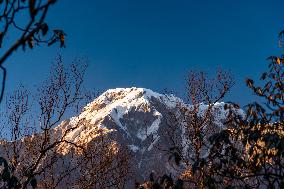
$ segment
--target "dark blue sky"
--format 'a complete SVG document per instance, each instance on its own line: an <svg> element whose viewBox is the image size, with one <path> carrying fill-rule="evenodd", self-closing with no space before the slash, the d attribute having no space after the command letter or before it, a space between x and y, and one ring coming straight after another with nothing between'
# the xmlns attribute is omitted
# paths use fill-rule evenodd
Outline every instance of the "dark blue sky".
<svg viewBox="0 0 284 189"><path fill-rule="evenodd" d="M21 83L32 86L45 78L51 63L58 54L62 54L65 60L69 61L77 57L87 57L90 65L87 75L86 84L90 89L104 90L109 88L137 86L159 91L166 87L175 90L182 91L184 83L184 77L189 69L199 69L214 74L215 68L220 67L230 70L236 78L236 84L232 91L226 99L244 104L253 98L250 91L245 87L244 81L246 77L258 78L260 72L265 71L267 64L265 58L270 55L280 53L277 44L277 33L284 28L284 1L275 1L259 0L255 1L241 0L236 1L222 0L205 0L201 1L185 0L84 0L77 1L69 0L59 0L57 4L52 8L48 16L48 20L53 27L63 28L67 35L65 49L60 49L56 46L49 48L39 48L23 53L19 51L5 63L9 73L7 84L9 90Z"/></svg>

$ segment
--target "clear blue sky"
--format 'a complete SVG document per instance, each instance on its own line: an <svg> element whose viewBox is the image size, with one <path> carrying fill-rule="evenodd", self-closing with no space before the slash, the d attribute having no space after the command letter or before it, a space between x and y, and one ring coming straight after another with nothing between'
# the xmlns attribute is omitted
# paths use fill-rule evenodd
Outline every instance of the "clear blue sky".
<svg viewBox="0 0 284 189"><path fill-rule="evenodd" d="M228 0L136 0L59 0L49 13L48 20L51 26L63 29L67 34L65 49L60 49L56 46L49 48L39 48L23 53L19 51L5 63L9 73L7 83L8 91L20 83L32 86L45 78L51 63L58 54L62 54L65 60L69 61L77 57L87 57L90 65L87 75L86 82L87 88L102 90L118 87L128 87L133 86L149 88L156 91L160 91L165 87L175 90L183 90L184 78L189 69L200 69L213 74L217 67L231 70L235 77L237 83L226 100L236 101L244 104L253 98L250 91L245 87L244 81L246 77L258 78L259 73L265 70L267 65L265 58L270 55L280 53L277 44L277 33L284 28L284 1L277 1L257 0L253 1L245 0L232 1Z"/></svg>

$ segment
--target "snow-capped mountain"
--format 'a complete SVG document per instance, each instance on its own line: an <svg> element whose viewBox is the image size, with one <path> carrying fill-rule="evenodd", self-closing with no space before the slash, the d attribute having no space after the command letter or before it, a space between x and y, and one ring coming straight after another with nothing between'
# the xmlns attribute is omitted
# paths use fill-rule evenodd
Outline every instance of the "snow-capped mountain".
<svg viewBox="0 0 284 189"><path fill-rule="evenodd" d="M171 114L178 115L181 108L190 110L194 107L186 104L179 98L172 95L168 95L160 94L148 89L132 87L134 88L120 88L107 90L92 102L85 106L79 115L66 120L53 129L53 138L55 139L66 133L65 139L73 143L82 144L87 144L92 142L98 137L102 135L115 141L122 149L130 152L130 159L132 178L141 182L148 178L149 175L152 171L159 175L167 173L175 174L176 171L169 160L168 154L165 153L172 145L169 137L172 127L179 127L181 135L181 143L187 142L182 137L182 124L176 125L173 124ZM213 123L214 127L222 128L228 112L224 108L225 103L217 103L213 105L214 115ZM67 143L63 143L57 149L58 153L67 157L72 147ZM208 106L204 104L199 104L199 110L200 117L205 113Z"/></svg>
<svg viewBox="0 0 284 189"><path fill-rule="evenodd" d="M158 132L160 128L164 111L168 109L174 109L179 104L183 103L182 100L172 95L168 96L159 94L148 89L138 88L119 88L117 89L112 89L108 90L85 107L79 116L73 117L69 120L67 125L57 127L55 130L62 129L67 126L76 125L78 121L84 119L89 122L92 127L88 128L83 127L79 127L68 134L67 138L73 141L77 141L82 139L87 140L93 140L89 133L99 128L104 129L105 133L113 132L117 132L126 140L133 143L129 144L130 149L135 152L139 150L139 146L138 143L141 143L151 136L156 140L158 140ZM89 136L91 138L86 138L85 136ZM151 146L149 148L150 151Z"/></svg>
<svg viewBox="0 0 284 189"><path fill-rule="evenodd" d="M77 116L65 121L54 130L57 132L61 132L77 124L80 120L84 119L89 123L89 127L78 127L67 135L66 138L74 142L89 141L96 137L97 129L101 129L111 137L116 139L119 144L120 144L132 152L132 158L131 162L134 167L133 171L137 173L134 177L138 178L142 176L142 179L148 177L149 173L154 170L163 173L165 170L164 162L169 158L160 150L154 149L156 145L166 144L164 135L166 135L167 129L167 121L165 118L170 110L174 110L178 104L184 104L181 99L171 95L163 95L144 88L118 88L108 90L101 95L83 109L82 113ZM62 153L67 153L70 146L64 145L59 149L62 149Z"/></svg>
<svg viewBox="0 0 284 189"><path fill-rule="evenodd" d="M162 149L168 150L170 146L170 142L168 137L169 133L169 114L178 111L178 108L183 107L191 110L192 106L186 104L179 98L172 95L165 95L154 92L148 89L132 87L134 88L120 88L108 90L86 106L83 110L81 114L64 122L54 130L58 132L70 127L70 126L78 124L79 120L83 119L89 122L89 126L80 126L68 134L66 138L74 142L87 141L91 141L96 135L96 130L101 129L111 137L115 138L117 142L132 152L132 162L136 173L136 177L146 178L153 171L161 174L167 172L175 172L169 164L168 157ZM226 116L226 112L224 109L224 103L216 103L213 108L215 117L214 122L217 127L222 127L222 123ZM203 115L208 106L204 104L200 104L199 109L200 115ZM68 152L68 146L61 147L63 153Z"/></svg>

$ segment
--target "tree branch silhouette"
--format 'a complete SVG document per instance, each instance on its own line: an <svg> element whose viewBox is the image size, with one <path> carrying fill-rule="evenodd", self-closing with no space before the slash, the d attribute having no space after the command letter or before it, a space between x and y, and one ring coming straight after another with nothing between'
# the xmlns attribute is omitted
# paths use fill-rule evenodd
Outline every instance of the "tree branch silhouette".
<svg viewBox="0 0 284 189"><path fill-rule="evenodd" d="M65 47L65 33L59 29L55 29L49 32L49 27L45 20L50 7L58 0L14 0L11 1L0 1L0 7L2 4L3 8L0 14L0 23L3 25L2 30L0 27L0 48L5 49L4 53L0 57L0 67L3 72L2 83L0 95L0 103L3 99L6 81L7 72L4 66L4 64L7 60L15 51L21 47L25 51L27 46L31 49L40 44L45 44L49 46L59 41L60 43L60 47ZM23 14L30 18L24 23L25 27L20 27L18 24L24 22L19 20L17 16ZM18 35L9 45L6 38L7 34L12 32Z"/></svg>

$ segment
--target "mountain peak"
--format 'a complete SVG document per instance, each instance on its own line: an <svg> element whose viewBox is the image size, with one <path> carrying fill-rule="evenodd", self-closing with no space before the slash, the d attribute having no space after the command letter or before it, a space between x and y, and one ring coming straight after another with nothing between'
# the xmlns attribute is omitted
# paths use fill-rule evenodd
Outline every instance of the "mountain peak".
<svg viewBox="0 0 284 189"><path fill-rule="evenodd" d="M130 88L120 88L110 89L103 93L102 95L111 94L123 94L127 95L134 94L138 94L142 95L146 97L156 97L156 98L161 96L162 95L158 93L146 88L142 88L132 87Z"/></svg>
<svg viewBox="0 0 284 189"><path fill-rule="evenodd" d="M123 100L121 99L128 100L133 100L139 98L150 99L153 97L158 98L162 96L161 94L152 91L152 90L144 88L140 88L133 87L129 88L120 88L110 89L106 91L96 99L95 100L93 103L98 103L109 104L117 100Z"/></svg>
<svg viewBox="0 0 284 189"><path fill-rule="evenodd" d="M155 92L149 89L132 87L133 88L123 88L109 89L103 93L92 102L87 105L79 115L70 119L69 124L76 125L78 121L83 119L89 122L89 124L94 126L85 129L84 127L80 127L69 133L67 138L71 139L73 142L87 137L82 136L87 135L98 128L104 129L107 132L120 130L120 132L125 134L126 138L133 134L128 130L133 130L132 125L137 125L137 131L141 128L145 121L139 116L143 116L149 120L148 126L146 126L148 132L140 131L135 134L140 140L145 140L147 136L157 132L162 116L161 110L158 106L162 106L166 109L171 109L176 107L178 103L182 103L181 99L172 95L163 95ZM128 124L124 123L126 119L130 122ZM138 125L136 121L142 121ZM88 137L90 141L94 137Z"/></svg>
<svg viewBox="0 0 284 189"><path fill-rule="evenodd" d="M106 91L103 93L92 102L85 107L83 111L91 111L98 110L104 108L108 106L120 106L123 104L128 106L128 107L132 106L136 107L141 105L142 104L149 104L149 103L153 98L157 100L162 101L168 105L170 107L175 107L177 102L181 102L183 101L179 98L178 98L173 95L163 95L153 91L149 89L143 88L132 87L130 88L120 88L110 89Z"/></svg>

